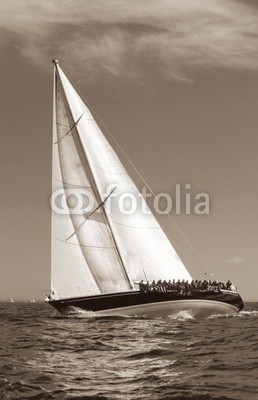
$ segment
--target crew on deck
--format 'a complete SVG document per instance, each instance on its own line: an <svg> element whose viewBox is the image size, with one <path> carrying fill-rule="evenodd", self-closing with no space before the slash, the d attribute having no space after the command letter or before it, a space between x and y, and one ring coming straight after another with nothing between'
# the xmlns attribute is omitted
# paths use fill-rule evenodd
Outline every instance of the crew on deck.
<svg viewBox="0 0 258 400"><path fill-rule="evenodd" d="M140 281L139 286L140 292L145 293L153 292L164 293L169 293L177 295L193 295L205 293L218 293L221 289L236 292L236 289L233 285L229 280L226 283L222 282L207 280L202 281L200 280L192 280L190 284L188 281L182 280L183 281L178 280L177 283L174 278L173 281L169 280L168 282L166 281L158 280L157 283L154 279L151 283L148 281Z"/></svg>

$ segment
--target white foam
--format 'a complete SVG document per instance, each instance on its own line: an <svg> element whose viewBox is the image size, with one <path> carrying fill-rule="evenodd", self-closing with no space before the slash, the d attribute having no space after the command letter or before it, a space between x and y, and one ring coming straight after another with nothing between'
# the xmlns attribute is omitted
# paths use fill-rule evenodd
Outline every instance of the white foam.
<svg viewBox="0 0 258 400"><path fill-rule="evenodd" d="M182 310L175 314L168 316L169 319L174 319L183 321L184 320L191 320L195 319L190 310Z"/></svg>
<svg viewBox="0 0 258 400"><path fill-rule="evenodd" d="M242 316L247 316L258 317L258 311L256 310L252 310L254 311L241 311L237 314L241 317Z"/></svg>
<svg viewBox="0 0 258 400"><path fill-rule="evenodd" d="M250 317L258 317L258 311L254 310L252 311L241 311L237 313L221 314L216 314L208 316L207 319L211 319L228 318L234 318L239 317L237 318Z"/></svg>
<svg viewBox="0 0 258 400"><path fill-rule="evenodd" d="M69 317L73 317L75 316L79 318L96 318L97 314L95 312L91 311L84 310L78 307L70 306L72 307L68 307L70 308L66 310L66 314L65 315Z"/></svg>

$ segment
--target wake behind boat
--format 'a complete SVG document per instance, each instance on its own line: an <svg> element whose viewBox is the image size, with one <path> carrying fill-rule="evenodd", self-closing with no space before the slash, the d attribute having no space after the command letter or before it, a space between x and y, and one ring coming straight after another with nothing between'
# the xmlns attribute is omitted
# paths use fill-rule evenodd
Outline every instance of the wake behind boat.
<svg viewBox="0 0 258 400"><path fill-rule="evenodd" d="M58 60L53 60L54 64L53 138L52 195L52 230L51 295L45 300L59 311L64 313L73 307L105 314L164 316L184 310L189 310L196 314L228 313L238 311L243 308L242 298L235 291L216 288L219 290L192 290L175 291L167 286L166 290L143 290L143 286L138 287L140 282L146 281L146 277L153 282L170 282L175 279L186 287L192 282L192 278L152 213L142 198L145 207L137 207L133 213L121 212L119 200L123 198L139 198L141 194L101 131L90 111L71 84L59 65ZM91 209L87 209L87 202L92 201Z"/></svg>

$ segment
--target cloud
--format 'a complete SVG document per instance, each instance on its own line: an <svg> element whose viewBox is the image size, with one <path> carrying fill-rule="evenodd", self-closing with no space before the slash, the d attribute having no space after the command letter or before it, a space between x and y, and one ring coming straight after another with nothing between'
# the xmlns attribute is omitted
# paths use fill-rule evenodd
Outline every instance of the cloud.
<svg viewBox="0 0 258 400"><path fill-rule="evenodd" d="M237 0L140 0L45 0L41 2L33 0L2 0L0 8L0 27L1 33L0 46L8 46L13 43L20 51L23 56L41 65L48 65L51 54L60 58L66 65L73 63L79 72L89 73L88 78L95 79L103 73L110 78L120 75L142 79L158 69L165 78L175 80L191 80L196 71L212 68L230 68L236 70L256 70L258 66L258 9L254 4Z"/></svg>
<svg viewBox="0 0 258 400"><path fill-rule="evenodd" d="M242 264L244 261L244 259L240 257L234 257L232 258L225 259L224 258L223 263L230 264Z"/></svg>

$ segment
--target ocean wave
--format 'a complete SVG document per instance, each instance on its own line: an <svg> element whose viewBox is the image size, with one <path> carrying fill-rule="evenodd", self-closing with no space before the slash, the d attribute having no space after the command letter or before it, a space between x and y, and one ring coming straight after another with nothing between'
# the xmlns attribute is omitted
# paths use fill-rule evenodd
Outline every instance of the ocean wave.
<svg viewBox="0 0 258 400"><path fill-rule="evenodd" d="M235 313L231 313L225 314L226 313L220 314L213 314L206 317L206 319L220 319L235 318L239 317L239 313L233 312Z"/></svg>
<svg viewBox="0 0 258 400"><path fill-rule="evenodd" d="M67 310L65 314L65 317L72 318L91 319L95 319L116 320L125 320L130 319L135 320L150 319L143 316L132 316L124 315L117 313L109 314L111 313L105 314L104 310L100 312L102 313L97 312L84 310L78 307L70 306Z"/></svg>
<svg viewBox="0 0 258 400"><path fill-rule="evenodd" d="M174 351L172 350L157 348L147 351L143 351L128 355L126 358L128 359L135 360L144 358L145 359L158 357L165 356L163 355L167 356L171 354L175 355L174 354ZM176 360L175 361L176 363Z"/></svg>
<svg viewBox="0 0 258 400"><path fill-rule="evenodd" d="M0 400L94 400L146 400L256 400L258 396L257 372L258 364L258 337L257 326L258 304L252 304L239 314L221 315L198 319L186 311L182 311L163 319L128 317L113 315L103 315L74 308L68 318L57 313L53 315L49 306L42 304L37 306L15 305L2 311L6 318L1 320L0 351ZM17 325L17 314L22 321Z"/></svg>
<svg viewBox="0 0 258 400"><path fill-rule="evenodd" d="M208 394L198 394L187 393L183 394L172 394L158 397L158 400L239 400L235 397L221 396L214 395Z"/></svg>
<svg viewBox="0 0 258 400"><path fill-rule="evenodd" d="M258 311L254 310L252 311L242 311L233 313L225 314L214 314L207 317L207 319L215 319L232 318L250 318L248 317L257 318L258 316Z"/></svg>

